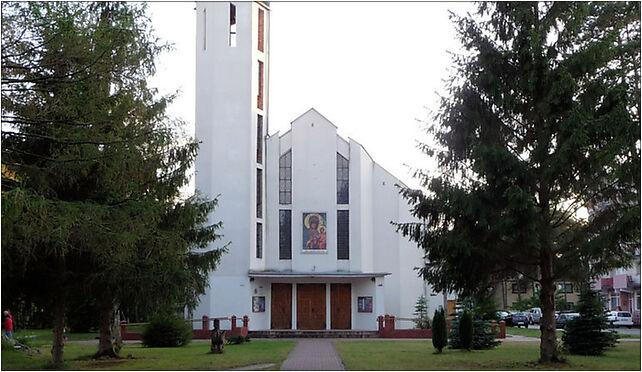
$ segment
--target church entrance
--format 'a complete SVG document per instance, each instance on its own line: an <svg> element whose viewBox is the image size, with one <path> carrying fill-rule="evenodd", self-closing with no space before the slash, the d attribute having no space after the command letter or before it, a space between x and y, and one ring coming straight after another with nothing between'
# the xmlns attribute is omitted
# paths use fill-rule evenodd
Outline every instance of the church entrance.
<svg viewBox="0 0 642 372"><path fill-rule="evenodd" d="M326 284L297 284L297 329L308 330L321 330L326 329Z"/></svg>
<svg viewBox="0 0 642 372"><path fill-rule="evenodd" d="M271 294L271 329L292 329L292 284L288 283L272 283Z"/></svg>
<svg viewBox="0 0 642 372"><path fill-rule="evenodd" d="M338 283L336 284L331 284L331 329L351 329L351 283Z"/></svg>

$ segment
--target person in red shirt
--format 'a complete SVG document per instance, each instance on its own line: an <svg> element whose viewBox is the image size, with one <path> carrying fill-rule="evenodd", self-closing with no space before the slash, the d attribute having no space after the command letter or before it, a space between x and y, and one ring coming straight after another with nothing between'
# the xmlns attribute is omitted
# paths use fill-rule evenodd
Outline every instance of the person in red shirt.
<svg viewBox="0 0 642 372"><path fill-rule="evenodd" d="M10 338L14 338L12 333L13 329L13 319L9 311L5 310L4 313L4 321L3 325L5 330L5 335Z"/></svg>

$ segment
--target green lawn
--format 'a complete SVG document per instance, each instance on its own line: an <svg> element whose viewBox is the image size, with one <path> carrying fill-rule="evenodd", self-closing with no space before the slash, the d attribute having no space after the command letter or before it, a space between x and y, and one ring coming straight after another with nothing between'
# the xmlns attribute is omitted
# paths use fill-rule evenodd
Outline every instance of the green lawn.
<svg viewBox="0 0 642 372"><path fill-rule="evenodd" d="M226 369L257 364L276 363L275 370L283 362L294 345L292 341L252 341L241 345L225 345L225 354L217 355L209 354L210 342L193 342L182 348L149 348L143 347L139 344L125 344L120 353L124 358L117 360L92 360L91 356L97 349L97 345L83 345L68 343L65 347L65 364L64 369L75 370L215 370ZM41 355L29 356L19 351L7 350L2 350L1 370L37 370L47 368L50 358L50 345L43 345ZM127 359L128 355L132 355L133 359Z"/></svg>
<svg viewBox="0 0 642 372"><path fill-rule="evenodd" d="M567 355L567 363L554 365L546 367L539 366L536 362L539 357L539 342L505 342L497 348L492 350L465 352L460 350L444 349L443 354L436 354L431 342L427 341L352 341L348 342L334 342L347 370L478 370L482 369L501 370L545 369L596 370L640 370L640 342L629 342L621 343L601 357L588 357L571 355Z"/></svg>
<svg viewBox="0 0 642 372"><path fill-rule="evenodd" d="M23 329L15 332L13 337L22 342L24 341L27 345L34 347L51 344L53 335L52 330L34 329ZM98 333L69 333L67 334L69 341L91 340L94 339L98 336Z"/></svg>
<svg viewBox="0 0 642 372"><path fill-rule="evenodd" d="M542 332L538 329L532 328L527 328L507 327L506 330L507 335L518 335L530 337L540 338ZM618 337L623 339L640 338L640 335L618 334ZM563 334L563 330L556 330L557 338L561 338Z"/></svg>

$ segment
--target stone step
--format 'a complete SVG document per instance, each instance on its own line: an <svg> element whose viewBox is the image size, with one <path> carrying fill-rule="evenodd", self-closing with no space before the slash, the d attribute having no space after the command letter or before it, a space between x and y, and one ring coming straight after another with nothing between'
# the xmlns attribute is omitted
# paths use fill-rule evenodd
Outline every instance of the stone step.
<svg viewBox="0 0 642 372"><path fill-rule="evenodd" d="M251 338L378 338L379 336L378 331L346 330L259 330L255 331L249 331L248 333Z"/></svg>

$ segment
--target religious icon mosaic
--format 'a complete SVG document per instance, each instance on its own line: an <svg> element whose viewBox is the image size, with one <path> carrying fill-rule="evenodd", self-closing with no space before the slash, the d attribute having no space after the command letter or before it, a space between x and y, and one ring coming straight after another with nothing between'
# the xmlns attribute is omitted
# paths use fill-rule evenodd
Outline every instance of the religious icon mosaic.
<svg viewBox="0 0 642 372"><path fill-rule="evenodd" d="M303 250L326 250L326 237L327 233L326 220L326 213L303 213Z"/></svg>

